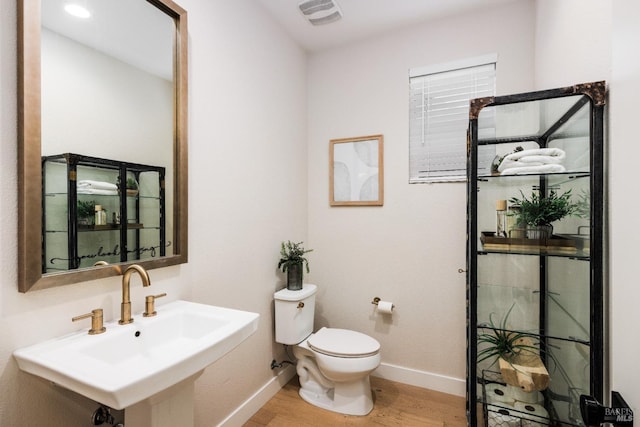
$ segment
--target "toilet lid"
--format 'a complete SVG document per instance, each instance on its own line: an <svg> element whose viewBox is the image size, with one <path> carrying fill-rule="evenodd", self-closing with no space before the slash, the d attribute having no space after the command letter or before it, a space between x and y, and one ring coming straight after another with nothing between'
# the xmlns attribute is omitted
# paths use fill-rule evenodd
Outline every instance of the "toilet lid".
<svg viewBox="0 0 640 427"><path fill-rule="evenodd" d="M379 342L370 336L354 331L342 329L327 328L323 328L311 335L307 341L310 348L321 353L332 356L343 357L364 357L374 355L378 353L380 348Z"/></svg>

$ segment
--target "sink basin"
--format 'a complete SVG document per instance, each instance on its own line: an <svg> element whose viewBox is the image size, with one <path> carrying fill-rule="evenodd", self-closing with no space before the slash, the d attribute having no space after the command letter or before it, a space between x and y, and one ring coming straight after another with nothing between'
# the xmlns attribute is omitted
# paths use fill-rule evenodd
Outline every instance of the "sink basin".
<svg viewBox="0 0 640 427"><path fill-rule="evenodd" d="M158 316L145 318L141 315L134 316L135 321L127 325L120 325L115 321L106 323L106 332L99 335L88 335L87 330L66 335L15 351L14 355L21 370L34 374L103 404L115 409L123 409L152 396L199 372L237 346L257 330L259 314L184 301L176 301L157 307Z"/></svg>

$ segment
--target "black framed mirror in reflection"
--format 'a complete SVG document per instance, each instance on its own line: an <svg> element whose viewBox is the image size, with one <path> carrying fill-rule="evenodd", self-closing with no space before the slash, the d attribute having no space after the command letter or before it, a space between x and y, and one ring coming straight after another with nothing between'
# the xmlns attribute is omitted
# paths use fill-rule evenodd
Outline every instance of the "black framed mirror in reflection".
<svg viewBox="0 0 640 427"><path fill-rule="evenodd" d="M186 262L186 166L186 66L186 12L170 0L78 0L76 4L66 0L21 0L19 5L20 123L19 290L23 292L119 274L123 265L135 263L154 268Z"/></svg>

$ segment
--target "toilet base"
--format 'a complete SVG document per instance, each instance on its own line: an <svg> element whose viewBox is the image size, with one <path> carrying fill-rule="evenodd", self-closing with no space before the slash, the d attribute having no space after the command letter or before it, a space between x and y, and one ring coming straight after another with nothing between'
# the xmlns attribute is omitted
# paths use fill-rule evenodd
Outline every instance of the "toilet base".
<svg viewBox="0 0 640 427"><path fill-rule="evenodd" d="M308 389L301 387L299 393L302 399L315 406L328 410L344 414L361 416L369 414L373 408L373 393L370 386L369 375L363 378L362 380L345 383L335 383L335 387L324 392Z"/></svg>

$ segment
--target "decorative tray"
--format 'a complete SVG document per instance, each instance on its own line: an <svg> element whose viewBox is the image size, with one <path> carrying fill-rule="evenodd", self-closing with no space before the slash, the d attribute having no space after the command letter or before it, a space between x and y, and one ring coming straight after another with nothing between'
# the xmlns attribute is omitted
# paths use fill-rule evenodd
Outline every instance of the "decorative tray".
<svg viewBox="0 0 640 427"><path fill-rule="evenodd" d="M559 235L553 235L551 238L545 239L511 238L501 237L497 237L494 232L483 231L480 238L484 250L511 251L537 251L552 252L573 253L577 253L577 247L576 240Z"/></svg>

